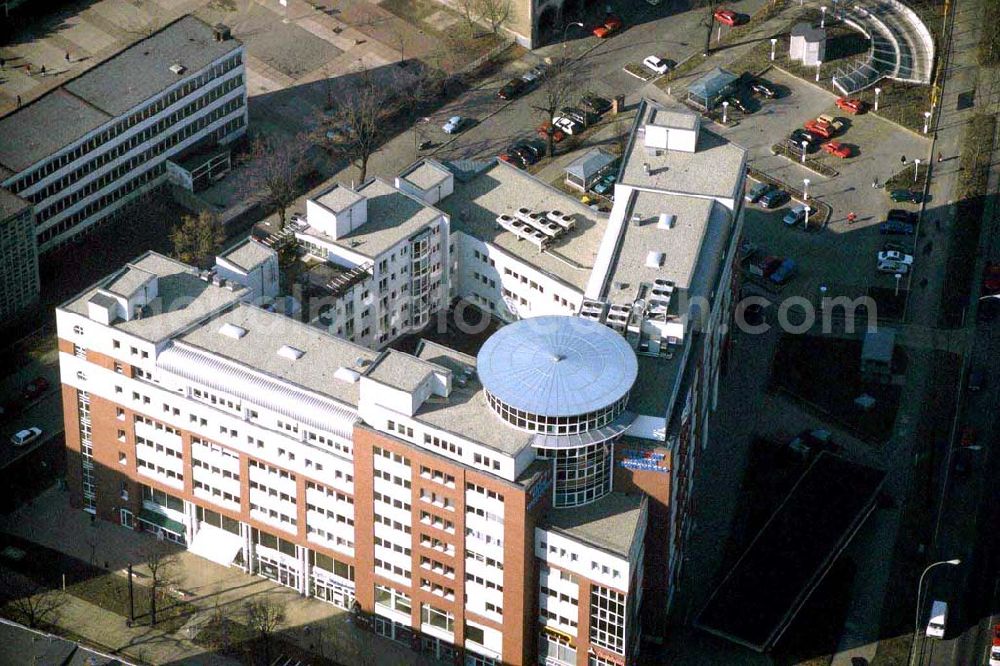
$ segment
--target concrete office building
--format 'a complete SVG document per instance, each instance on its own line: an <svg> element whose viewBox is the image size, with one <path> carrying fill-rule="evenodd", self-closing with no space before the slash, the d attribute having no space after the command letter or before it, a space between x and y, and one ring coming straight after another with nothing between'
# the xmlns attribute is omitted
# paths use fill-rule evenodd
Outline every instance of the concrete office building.
<svg viewBox="0 0 1000 666"><path fill-rule="evenodd" d="M29 202L0 188L0 320L10 323L38 300L40 288L38 261L32 206Z"/></svg>
<svg viewBox="0 0 1000 666"><path fill-rule="evenodd" d="M741 228L745 153L681 115L644 103L625 155L611 215L598 214L502 163L460 183L436 163L420 163L393 186L375 179L354 190L336 188L316 198L296 232L316 256L364 269L357 297L372 304L412 293L412 265L429 255L429 274L440 276L439 305L478 293L483 308L511 322L492 335L474 357L423 340L412 355L391 349L374 350L371 334L357 341L250 305L267 299L249 271L221 273L222 265L243 264L237 251L219 259L214 276L150 253L57 309L71 495L80 506L106 520L157 532L208 558L256 573L344 608L360 607L378 633L445 660L473 665L624 666L636 663L642 634L659 635L681 572L683 547L691 528L691 485L698 452L708 444L708 416L714 406L735 291L734 267Z"/></svg>
<svg viewBox="0 0 1000 666"><path fill-rule="evenodd" d="M212 27L192 16L185 16L0 119L0 186L34 204L38 246L40 254L66 242L112 216L165 181L167 160L200 141L225 144L245 132L247 117L243 45L223 26Z"/></svg>

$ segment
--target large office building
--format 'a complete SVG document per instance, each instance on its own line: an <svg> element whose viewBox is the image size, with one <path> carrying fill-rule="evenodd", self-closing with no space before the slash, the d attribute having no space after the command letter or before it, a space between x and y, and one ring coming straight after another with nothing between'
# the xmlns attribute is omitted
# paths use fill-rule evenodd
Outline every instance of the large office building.
<svg viewBox="0 0 1000 666"><path fill-rule="evenodd" d="M735 291L734 267L741 229L744 151L699 128L695 117L644 103L621 166L611 214L597 213L505 164L458 176L438 163L419 162L391 185L376 179L353 190L339 186L312 199L295 232L314 260L337 264L330 321L304 322L270 311L266 250L259 246L233 248L205 273L150 252L57 309L70 489L75 503L100 518L159 534L217 562L242 568L369 618L375 632L451 663L568 666L635 665L642 635L660 636L680 573L691 520L691 487L698 451L708 444L707 422L715 400ZM348 336L347 322L380 321L384 296L401 313L434 312L456 299L472 302L505 323L471 356L423 339L411 355L379 343L393 338L392 318L363 336ZM414 282L428 277L429 300ZM348 303L372 310L346 313Z"/></svg>
<svg viewBox="0 0 1000 666"><path fill-rule="evenodd" d="M48 251L111 217L167 179L167 160L196 144L229 142L245 132L247 117L243 45L223 26L212 27L192 16L186 15L0 119L0 186L33 204L39 254Z"/></svg>
<svg viewBox="0 0 1000 666"><path fill-rule="evenodd" d="M8 323L14 321L38 300L40 288L38 261L32 206L29 202L0 188L0 321Z"/></svg>

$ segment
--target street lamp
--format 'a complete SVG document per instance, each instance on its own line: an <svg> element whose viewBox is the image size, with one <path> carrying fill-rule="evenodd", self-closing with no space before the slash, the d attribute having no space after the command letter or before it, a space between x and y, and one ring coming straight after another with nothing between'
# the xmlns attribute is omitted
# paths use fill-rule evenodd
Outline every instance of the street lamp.
<svg viewBox="0 0 1000 666"><path fill-rule="evenodd" d="M820 72L822 63L821 61L817 61L817 66L815 80L818 83L820 80Z"/></svg>
<svg viewBox="0 0 1000 666"><path fill-rule="evenodd" d="M914 183L916 183L918 178L918 174L919 166L921 161L919 158L915 158L914 163Z"/></svg>
<svg viewBox="0 0 1000 666"><path fill-rule="evenodd" d="M925 119L925 123L923 129L923 133L927 135L929 128L929 122L932 114L931 111L925 111L924 114Z"/></svg>
<svg viewBox="0 0 1000 666"><path fill-rule="evenodd" d="M808 231L809 223L809 219L811 208L807 203L805 208L804 225L804 230Z"/></svg>
<svg viewBox="0 0 1000 666"><path fill-rule="evenodd" d="M895 282L895 296L898 296L899 291L899 287L902 276L902 274L900 273L896 273L894 274Z"/></svg>
<svg viewBox="0 0 1000 666"><path fill-rule="evenodd" d="M803 201L808 201L808 187L810 183L810 178L804 178L803 181L804 185L803 196Z"/></svg>
<svg viewBox="0 0 1000 666"><path fill-rule="evenodd" d="M775 38L770 38L771 47L771 51L770 60L773 61L775 60L776 50L776 45L779 39Z"/></svg>
<svg viewBox="0 0 1000 666"><path fill-rule="evenodd" d="M874 111L878 112L879 104L879 96L882 91L880 87L875 87L874 90L875 96Z"/></svg>
<svg viewBox="0 0 1000 666"><path fill-rule="evenodd" d="M949 565L956 566L961 563L961 559L950 559L952 560L939 561L931 564L926 567L922 573L918 582L914 637L910 647L910 657L909 662L912 666L916 652L915 648L917 639L920 634L920 626L921 594L924 578L931 569L940 565Z"/></svg>
<svg viewBox="0 0 1000 666"><path fill-rule="evenodd" d="M727 124L727 114L728 110L729 102L724 100L722 103L723 111L723 116L722 120L723 124Z"/></svg>
<svg viewBox="0 0 1000 666"><path fill-rule="evenodd" d="M827 10L827 6L822 6L820 7L821 13L821 21L820 28L824 28L825 26L825 15Z"/></svg>
<svg viewBox="0 0 1000 666"><path fill-rule="evenodd" d="M571 22L565 26L564 30L563 43L563 48L565 49L567 45L567 39L568 29L573 26L580 27L578 28L583 28L584 24L580 22Z"/></svg>
<svg viewBox="0 0 1000 666"><path fill-rule="evenodd" d="M804 139L801 143L802 150L801 159L801 163L805 165L806 159L807 148L810 143Z"/></svg>

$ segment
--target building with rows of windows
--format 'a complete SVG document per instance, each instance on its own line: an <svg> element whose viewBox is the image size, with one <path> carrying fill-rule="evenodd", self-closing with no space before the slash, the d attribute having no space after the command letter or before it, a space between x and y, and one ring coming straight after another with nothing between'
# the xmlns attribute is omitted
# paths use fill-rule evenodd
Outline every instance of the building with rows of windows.
<svg viewBox="0 0 1000 666"><path fill-rule="evenodd" d="M0 188L0 321L8 323L14 321L38 300L40 289L38 262L32 207L29 202Z"/></svg>
<svg viewBox="0 0 1000 666"><path fill-rule="evenodd" d="M223 26L212 27L192 16L185 16L0 119L0 186L34 204L37 243L40 254L66 242L110 217L167 180L167 160L196 145L228 143L245 132L247 119L243 45Z"/></svg>
<svg viewBox="0 0 1000 666"><path fill-rule="evenodd" d="M707 420L714 406L734 300L745 152L698 128L696 118L644 103L623 161L611 214L597 214L504 164L458 178L442 164L419 162L392 185L378 180L320 193L293 231L310 254L339 265L329 320L305 323L258 306L278 294L273 251L251 240L218 258L215 272L200 271L153 253L146 254L57 309L70 489L75 502L98 517L163 535L207 558L266 577L343 608L360 608L379 634L451 663L565 666L626 666L636 663L641 635L662 636L691 526L691 487L698 451L709 444ZM426 312L443 309L453 298L476 304L506 323L472 356L423 339L410 354L384 346L394 317ZM387 323L361 336L345 327L382 319L379 303L388 295Z"/></svg>

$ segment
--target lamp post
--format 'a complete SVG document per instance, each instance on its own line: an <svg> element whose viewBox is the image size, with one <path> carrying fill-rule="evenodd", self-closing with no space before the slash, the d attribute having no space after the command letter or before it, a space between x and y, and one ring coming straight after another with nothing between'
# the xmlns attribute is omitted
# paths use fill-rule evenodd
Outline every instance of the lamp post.
<svg viewBox="0 0 1000 666"><path fill-rule="evenodd" d="M805 165L806 159L807 148L810 142L804 140L801 143L802 150L801 159L801 163Z"/></svg>
<svg viewBox="0 0 1000 666"><path fill-rule="evenodd" d="M729 102L724 100L722 103L723 111L723 116L722 121L726 125L728 116L727 117Z"/></svg>
<svg viewBox="0 0 1000 666"><path fill-rule="evenodd" d="M825 26L825 15L827 10L827 6L822 6L820 7L821 13L821 21L820 28L824 28Z"/></svg>
<svg viewBox="0 0 1000 666"><path fill-rule="evenodd" d="M924 579L927 573L935 567L942 565L949 565L956 566L961 563L961 559L950 559L952 560L939 561L931 564L926 567L922 573L918 581L917 598L915 617L915 623L914 638L911 642L909 664L913 664L916 652L915 647L920 633L919 628L920 622L921 600L921 595Z"/></svg>
<svg viewBox="0 0 1000 666"><path fill-rule="evenodd" d="M803 229L808 232L809 223L809 219L811 208L806 202L805 206L804 225Z"/></svg>
<svg viewBox="0 0 1000 666"><path fill-rule="evenodd" d="M563 48L565 49L567 45L567 37L569 28L575 26L580 28L584 28L584 24L580 22L571 22L564 27Z"/></svg>
<svg viewBox="0 0 1000 666"><path fill-rule="evenodd" d="M415 122L413 126L413 131L414 151L415 159L418 155L418 136L419 134L418 129L419 125L426 123L430 121L430 117L421 117Z"/></svg>
<svg viewBox="0 0 1000 666"><path fill-rule="evenodd" d="M879 96L881 92L881 87L874 87L875 96L874 111L878 112L879 104Z"/></svg>
<svg viewBox="0 0 1000 666"><path fill-rule="evenodd" d="M927 135L929 128L929 124L931 116L932 115L931 111L925 111L924 114L925 119L925 123L923 129L923 133Z"/></svg>
<svg viewBox="0 0 1000 666"><path fill-rule="evenodd" d="M894 274L895 282L895 296L898 296L899 291L899 287L902 276L902 274L900 273L896 273Z"/></svg>
<svg viewBox="0 0 1000 666"><path fill-rule="evenodd" d="M803 194L803 201L808 201L808 187L810 183L810 178L804 178L803 181L804 185Z"/></svg>
<svg viewBox="0 0 1000 666"><path fill-rule="evenodd" d="M820 80L820 75L822 62L821 61L817 61L816 67L817 65L815 80L818 83Z"/></svg>
<svg viewBox="0 0 1000 666"><path fill-rule="evenodd" d="M820 305L821 313L824 309L825 300L828 289L826 285L819 285L820 297Z"/></svg>
<svg viewBox="0 0 1000 666"><path fill-rule="evenodd" d="M771 51L770 60L773 61L775 60L776 50L777 38L770 38L771 47Z"/></svg>
<svg viewBox="0 0 1000 666"><path fill-rule="evenodd" d="M916 183L918 178L918 172L920 163L920 159L919 158L915 158L914 163L914 183Z"/></svg>

